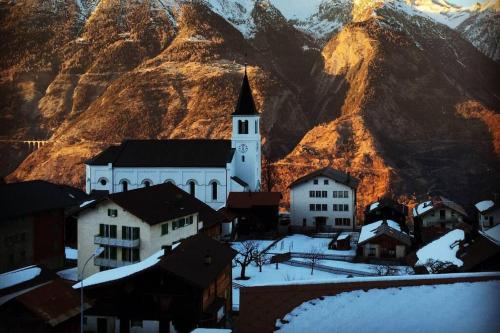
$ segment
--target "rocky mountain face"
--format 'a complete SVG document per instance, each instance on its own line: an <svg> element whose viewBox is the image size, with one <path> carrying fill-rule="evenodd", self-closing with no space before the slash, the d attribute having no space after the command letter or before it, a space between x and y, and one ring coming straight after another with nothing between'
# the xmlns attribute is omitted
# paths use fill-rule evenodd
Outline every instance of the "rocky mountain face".
<svg viewBox="0 0 500 333"><path fill-rule="evenodd" d="M282 190L287 198L287 186L294 179L317 167L329 165L348 171L361 179L358 200L360 207L380 195L390 193L412 202L435 190L466 204L499 188L500 124L500 65L479 52L456 31L417 11L406 3L363 0L310 0L299 8L280 0L220 0L198 1L161 0L139 1L112 0L92 1L30 1L0 2L0 36L3 47L0 51L0 135L8 139L47 138L49 142L31 154L8 176L8 180L41 178L80 186L84 184L84 161L108 145L129 138L230 138L230 114L235 104L245 61L257 105L262 114L264 154L273 162L276 190ZM7 170L26 155L8 144L1 144L3 170Z"/></svg>

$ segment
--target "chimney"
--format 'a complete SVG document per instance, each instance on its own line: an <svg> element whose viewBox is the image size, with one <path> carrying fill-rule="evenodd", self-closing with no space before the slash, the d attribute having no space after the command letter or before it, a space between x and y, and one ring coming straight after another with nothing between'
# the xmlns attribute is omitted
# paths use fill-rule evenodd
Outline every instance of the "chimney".
<svg viewBox="0 0 500 333"><path fill-rule="evenodd" d="M162 246L163 251L164 249L164 254L166 255L172 252L172 245L166 245Z"/></svg>

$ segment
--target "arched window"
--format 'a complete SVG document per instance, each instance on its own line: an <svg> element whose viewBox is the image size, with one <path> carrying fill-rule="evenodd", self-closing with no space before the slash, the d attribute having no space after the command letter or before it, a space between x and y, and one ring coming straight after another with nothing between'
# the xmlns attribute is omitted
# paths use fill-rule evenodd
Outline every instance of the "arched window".
<svg viewBox="0 0 500 333"><path fill-rule="evenodd" d="M211 183L212 191L212 200L215 201L217 200L218 195L217 190L218 192L218 185L216 181L212 181Z"/></svg>
<svg viewBox="0 0 500 333"><path fill-rule="evenodd" d="M145 187L149 187L154 183L151 180L147 179L146 179L142 181L142 185Z"/></svg>
<svg viewBox="0 0 500 333"><path fill-rule="evenodd" d="M175 185L175 181L171 179L168 179L163 182L165 183L169 183Z"/></svg>
<svg viewBox="0 0 500 333"><path fill-rule="evenodd" d="M129 181L125 179L121 179L123 180L120 180L120 183L122 187L122 191L124 192L128 190Z"/></svg>
<svg viewBox="0 0 500 333"><path fill-rule="evenodd" d="M238 121L238 134L248 134L248 120L243 120L245 121L239 120Z"/></svg>
<svg viewBox="0 0 500 333"><path fill-rule="evenodd" d="M192 180L188 182L189 188L189 193L194 196L195 196L195 187L196 185L194 181Z"/></svg>
<svg viewBox="0 0 500 333"><path fill-rule="evenodd" d="M100 185L105 186L106 186L108 181L107 180L106 178L100 178L99 181L98 181Z"/></svg>
<svg viewBox="0 0 500 333"><path fill-rule="evenodd" d="M245 155L242 155L242 162L245 162Z"/></svg>

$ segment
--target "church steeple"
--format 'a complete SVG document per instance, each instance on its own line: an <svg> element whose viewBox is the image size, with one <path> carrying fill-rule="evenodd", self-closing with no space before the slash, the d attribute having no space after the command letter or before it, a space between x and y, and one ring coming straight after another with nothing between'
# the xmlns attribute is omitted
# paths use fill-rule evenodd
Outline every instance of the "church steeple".
<svg viewBox="0 0 500 333"><path fill-rule="evenodd" d="M250 86L248 79L247 72L247 66L245 63L245 72L242 83L238 100L236 106L235 110L232 115L240 116L255 115L259 114L256 109Z"/></svg>

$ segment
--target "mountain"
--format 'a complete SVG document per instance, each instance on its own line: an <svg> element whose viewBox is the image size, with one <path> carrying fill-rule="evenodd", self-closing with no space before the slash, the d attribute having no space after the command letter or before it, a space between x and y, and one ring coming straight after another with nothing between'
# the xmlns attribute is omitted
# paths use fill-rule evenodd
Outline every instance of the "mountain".
<svg viewBox="0 0 500 333"><path fill-rule="evenodd" d="M2 137L20 139L37 137L50 139L44 146L32 153L9 175L8 180L40 178L82 186L85 182L83 161L110 144L129 138L230 138L230 120L246 61L257 106L262 113L263 149L276 171L276 188L285 192L290 181L317 167L330 165L350 172L361 179L358 201L360 206L385 193L391 193L407 201L419 200L429 192L436 191L467 204L500 188L498 176L500 149L499 89L500 65L482 54L456 31L403 2L333 0L293 2L282 0L224 0L190 1L166 0L136 1L112 0L75 2L31 0L1 3L0 38L4 46L0 51L0 129ZM3 170L9 168L25 156L11 146L2 144Z"/></svg>

